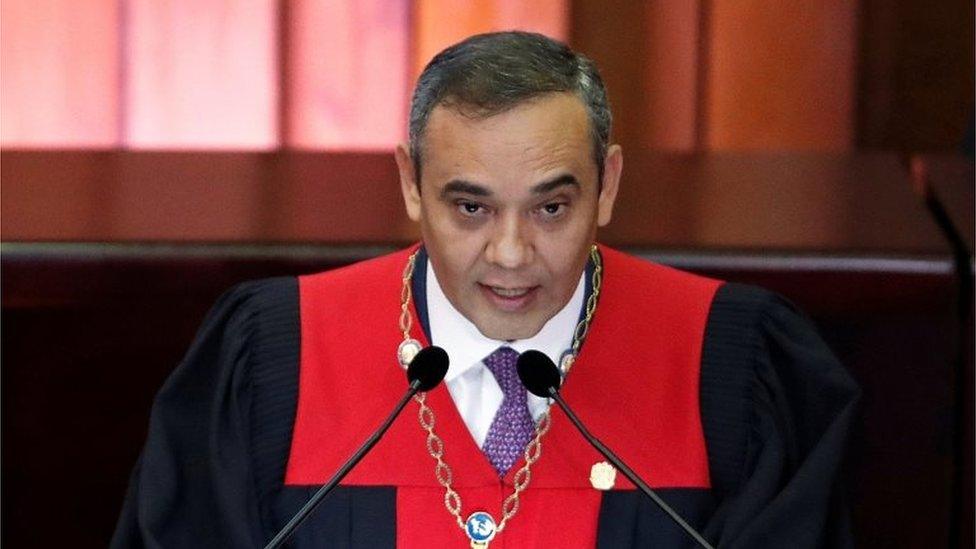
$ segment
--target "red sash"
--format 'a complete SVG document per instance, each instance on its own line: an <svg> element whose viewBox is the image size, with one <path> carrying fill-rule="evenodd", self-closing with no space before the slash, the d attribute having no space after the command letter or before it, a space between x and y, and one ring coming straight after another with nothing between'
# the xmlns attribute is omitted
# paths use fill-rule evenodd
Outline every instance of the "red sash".
<svg viewBox="0 0 976 549"><path fill-rule="evenodd" d="M655 265L601 246L604 268L602 295L587 339L561 393L591 430L653 487L709 488L710 480L699 406L699 370L704 331L710 304L720 282ZM411 249L337 270L300 278L301 346L299 401L285 484L310 485L323 484L384 419L406 388L405 374L396 361L396 350L403 337L398 328L402 273ZM542 457L531 468L531 484L521 497L518 513L491 543L491 548L513 547L594 546L601 493L592 487L588 478L593 464L604 460L581 437L561 411L553 407L551 431L542 439ZM369 455L345 478L343 485L397 486L397 547L468 547L467 539L443 505L444 491L434 476L434 459L429 455L417 416L418 404L411 403ZM463 518L477 510L486 510L499 520L502 501L511 493L512 479L520 461L501 482L462 421L444 384L427 394L429 404L436 414L436 433L445 441L445 460L453 469L453 486L463 501ZM414 310L413 337L427 345ZM614 490L631 490L635 487L619 474Z"/></svg>

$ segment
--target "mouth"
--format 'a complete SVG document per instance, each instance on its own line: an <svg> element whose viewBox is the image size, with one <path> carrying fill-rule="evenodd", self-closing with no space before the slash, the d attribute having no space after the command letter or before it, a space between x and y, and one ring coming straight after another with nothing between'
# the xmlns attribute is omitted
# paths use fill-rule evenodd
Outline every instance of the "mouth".
<svg viewBox="0 0 976 549"><path fill-rule="evenodd" d="M517 312L526 308L531 302L538 292L539 286L519 287L509 287L488 285L479 283L479 287L490 302L500 309L507 312Z"/></svg>
<svg viewBox="0 0 976 549"><path fill-rule="evenodd" d="M490 290L501 297L508 298L517 298L522 296L526 294L531 289L527 287L525 288L505 288L501 287L489 286Z"/></svg>

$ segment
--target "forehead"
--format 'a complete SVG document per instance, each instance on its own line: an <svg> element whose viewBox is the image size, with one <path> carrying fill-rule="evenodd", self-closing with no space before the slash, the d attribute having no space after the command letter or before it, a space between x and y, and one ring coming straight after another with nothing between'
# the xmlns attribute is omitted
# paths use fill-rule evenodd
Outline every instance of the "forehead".
<svg viewBox="0 0 976 549"><path fill-rule="evenodd" d="M424 138L423 179L437 184L459 177L488 184L497 181L522 181L529 183L560 171L576 176L580 181L596 179L586 110L580 99L571 93L552 93L528 100L500 113L486 117L473 116L464 110L449 106L438 106L431 112Z"/></svg>

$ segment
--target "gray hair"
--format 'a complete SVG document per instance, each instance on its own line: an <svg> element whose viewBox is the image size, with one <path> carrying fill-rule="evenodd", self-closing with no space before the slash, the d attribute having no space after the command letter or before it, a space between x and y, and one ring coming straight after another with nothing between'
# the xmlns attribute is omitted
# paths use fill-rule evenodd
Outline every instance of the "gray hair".
<svg viewBox="0 0 976 549"><path fill-rule="evenodd" d="M588 116L595 163L600 181L610 136L612 117L603 82L594 63L562 43L540 34L517 31L508 31L475 35L440 52L427 65L418 80L411 103L409 126L410 149L419 186L423 153L423 139L431 112L437 105L446 105L461 109L469 116L488 117L498 114L534 97L550 92L570 92L576 94L584 104Z"/></svg>

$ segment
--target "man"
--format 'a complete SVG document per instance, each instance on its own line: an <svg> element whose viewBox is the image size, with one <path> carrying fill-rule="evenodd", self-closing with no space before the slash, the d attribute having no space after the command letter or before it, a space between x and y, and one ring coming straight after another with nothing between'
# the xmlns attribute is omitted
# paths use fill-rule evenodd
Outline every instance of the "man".
<svg viewBox="0 0 976 549"><path fill-rule="evenodd" d="M133 477L113 544L117 547L263 546L383 419L405 388L401 367L418 348L432 343L446 349L452 362L444 384L418 400L293 537L294 546L383 547L549 547L690 547L689 537L604 462L548 401L526 394L513 370L518 353L537 348L564 370L562 393L592 429L714 545L722 547L834 547L851 545L836 477L858 390L806 322L784 301L762 290L707 279L646 263L594 244L597 227L610 222L622 167L621 148L610 144L610 113L601 79L592 63L561 44L536 34L511 32L475 36L438 54L420 77L410 111L410 142L395 149L406 210L422 229L423 245L329 273L244 284L223 297L208 316L186 358L159 393L153 409L148 440Z"/></svg>

